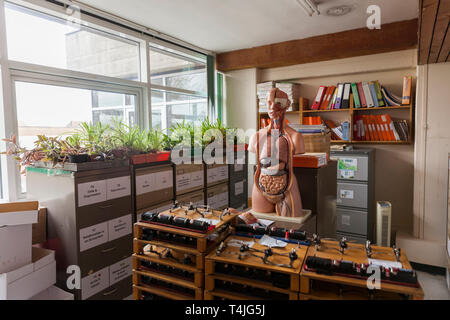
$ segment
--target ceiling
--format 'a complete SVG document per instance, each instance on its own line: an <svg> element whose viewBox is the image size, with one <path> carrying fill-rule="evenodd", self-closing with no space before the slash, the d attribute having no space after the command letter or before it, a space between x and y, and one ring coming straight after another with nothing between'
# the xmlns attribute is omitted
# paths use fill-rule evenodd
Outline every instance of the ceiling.
<svg viewBox="0 0 450 320"><path fill-rule="evenodd" d="M378 4L381 8L381 24L417 18L418 14L418 0L323 0L317 1L321 15L310 17L306 15L295 0L153 0L79 0L84 3L187 42L204 49L219 53L285 41L305 38L325 34L365 27L368 16L366 9L371 4ZM339 17L331 17L326 15L327 9L338 5L354 5L354 10L345 16Z"/></svg>

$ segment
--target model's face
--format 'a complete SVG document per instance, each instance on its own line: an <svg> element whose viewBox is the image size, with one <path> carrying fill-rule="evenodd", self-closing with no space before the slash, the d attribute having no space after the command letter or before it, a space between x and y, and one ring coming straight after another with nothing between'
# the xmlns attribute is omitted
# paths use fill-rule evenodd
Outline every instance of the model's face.
<svg viewBox="0 0 450 320"><path fill-rule="evenodd" d="M269 107L269 111L268 114L271 119L277 120L281 119L284 113L285 109L282 108L280 103L279 102L275 103L272 102L274 101L269 100L268 103Z"/></svg>

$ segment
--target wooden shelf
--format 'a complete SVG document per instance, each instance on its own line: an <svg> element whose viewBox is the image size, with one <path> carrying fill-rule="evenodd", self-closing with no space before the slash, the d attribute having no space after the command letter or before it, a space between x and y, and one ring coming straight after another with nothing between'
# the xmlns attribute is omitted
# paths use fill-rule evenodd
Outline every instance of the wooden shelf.
<svg viewBox="0 0 450 320"><path fill-rule="evenodd" d="M407 105L409 106L404 106L386 107L358 108L335 109L327 110L303 110L298 112L298 113L302 112L303 113L313 113L334 112L340 112L361 111L366 111L387 110L410 110L412 107L412 105Z"/></svg>
<svg viewBox="0 0 450 320"><path fill-rule="evenodd" d="M411 141L357 141L353 140L349 141L333 140L332 139L331 143L340 144L383 144L395 144L406 145L411 144Z"/></svg>

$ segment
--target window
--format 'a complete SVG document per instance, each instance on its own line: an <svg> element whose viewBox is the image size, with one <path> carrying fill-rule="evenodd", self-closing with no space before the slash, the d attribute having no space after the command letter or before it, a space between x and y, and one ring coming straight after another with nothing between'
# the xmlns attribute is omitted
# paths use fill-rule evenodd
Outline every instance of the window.
<svg viewBox="0 0 450 320"><path fill-rule="evenodd" d="M68 24L66 20L55 17L13 4L6 3L5 8L7 39L9 59L17 61L52 67L77 71L130 80L140 81L140 46L138 42L133 41L85 26Z"/></svg>
<svg viewBox="0 0 450 320"><path fill-rule="evenodd" d="M138 117L150 113L153 127L159 127L166 130L175 124L184 120L199 124L208 114L208 67L206 55L161 40L148 35L130 24L125 27L83 12L80 16L82 24L70 23L65 8L48 1L40 9L38 1L24 1L19 4L14 1L0 1L4 7L0 12L0 24L7 28L0 30L0 48L7 48L8 60L2 60L3 70L7 70L2 81L12 87L3 99L9 103L4 116L0 114L0 127L5 126L9 132L2 132L0 139L15 133L21 146L32 148L37 135L64 136L75 131L83 121L107 124L117 117L129 125L147 126L146 117ZM25 182L16 169L1 156L0 171L0 196L5 195L15 200L26 190ZM147 100L147 91L151 92L151 102Z"/></svg>
<svg viewBox="0 0 450 320"><path fill-rule="evenodd" d="M152 125L154 128L158 127L162 129L168 129L174 125L183 121L192 122L199 125L201 121L207 117L207 101L206 97L181 94L164 91L152 90Z"/></svg>
<svg viewBox="0 0 450 320"><path fill-rule="evenodd" d="M183 121L192 122L198 124L208 116L207 97L207 87L206 56L200 57L194 56L159 46L150 46L151 83L153 88L152 93L152 126L164 129L168 129L175 124Z"/></svg>
<svg viewBox="0 0 450 320"><path fill-rule="evenodd" d="M112 123L113 118L118 118L129 124L134 124L134 115L136 111L136 96L119 93L101 91L34 83L15 81L19 141L22 146L29 148L33 146L36 136L42 134L50 136L66 135L75 131L81 122L96 122L100 121L104 124Z"/></svg>
<svg viewBox="0 0 450 320"><path fill-rule="evenodd" d="M15 86L18 129L18 141L22 147L33 148L37 135L58 136L63 137L77 131L81 122L91 122L95 123L99 121L105 124L112 123L113 118L117 118L134 125L136 108L136 96L127 94L60 86L16 81ZM25 178L21 178L22 192L26 191Z"/></svg>

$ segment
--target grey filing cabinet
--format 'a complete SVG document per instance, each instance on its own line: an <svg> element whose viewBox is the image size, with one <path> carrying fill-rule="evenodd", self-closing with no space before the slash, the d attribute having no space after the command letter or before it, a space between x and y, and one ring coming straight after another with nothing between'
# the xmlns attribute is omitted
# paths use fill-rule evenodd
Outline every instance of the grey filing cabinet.
<svg viewBox="0 0 450 320"><path fill-rule="evenodd" d="M351 240L362 243L368 240L374 241L375 203L374 199L375 181L374 169L375 163L375 150L371 149L355 149L350 151L334 151L330 154L332 159L338 161L337 175L336 226L336 234L338 238L344 236Z"/></svg>
<svg viewBox="0 0 450 320"><path fill-rule="evenodd" d="M130 167L126 165L121 167L107 168L95 170L77 171L43 168L27 168L27 198L34 200L38 200L42 206L47 207L48 223L48 240L45 247L56 251L57 275L57 286L64 290L73 292L76 300L120 300L132 295L132 265L131 261L133 241L132 228L133 224ZM79 266L81 274L81 289L68 290L67 282L76 276L73 270L68 272L69 266Z"/></svg>

